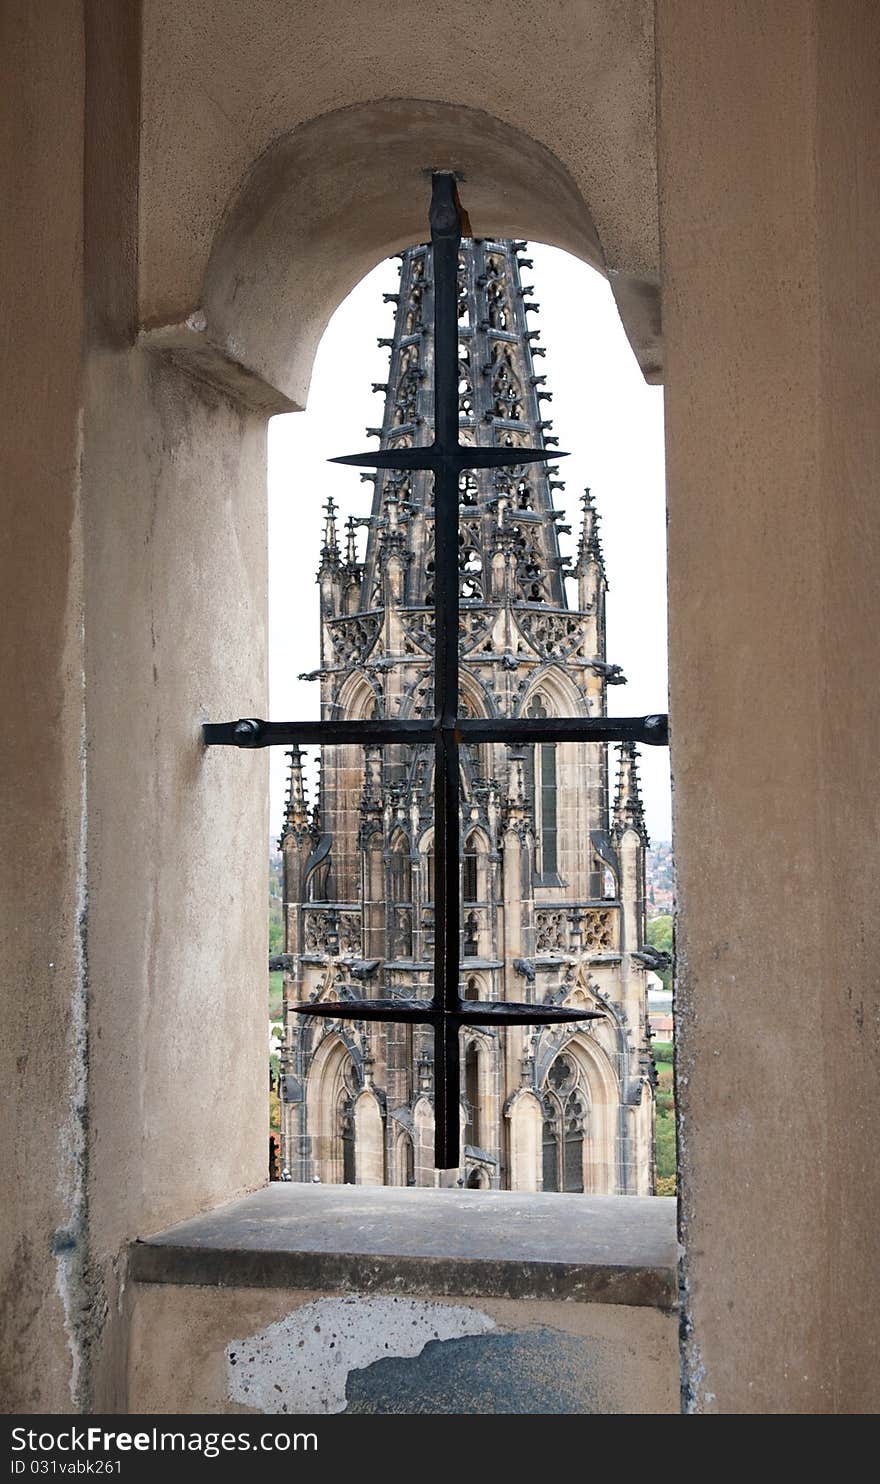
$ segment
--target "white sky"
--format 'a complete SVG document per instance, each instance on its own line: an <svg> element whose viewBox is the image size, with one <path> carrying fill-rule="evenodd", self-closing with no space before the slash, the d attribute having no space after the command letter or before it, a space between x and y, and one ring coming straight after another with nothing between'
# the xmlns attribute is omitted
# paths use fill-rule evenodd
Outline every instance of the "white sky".
<svg viewBox="0 0 880 1484"><path fill-rule="evenodd" d="M548 353L535 369L546 374L554 402L541 404L569 457L559 467L567 488L554 494L574 529L561 539L562 550L575 558L582 489L589 483L599 507L608 581L607 659L622 665L629 683L609 689L609 713L634 715L666 710L666 552L662 390L645 384L625 336L607 282L592 269L560 250L530 243L533 270L523 270L524 283L533 285L541 312L529 317ZM382 422L383 396L371 393L371 383L387 380L389 350L377 348L376 338L393 334L394 305L382 303L382 293L397 290L399 262L391 259L375 268L338 307L319 346L306 412L275 417L269 424L269 512L270 718L277 720L318 718L319 685L296 680L299 672L316 668L319 662L317 569L323 522L322 506L331 492L339 505L340 537L348 514L368 515L373 485L360 481L359 472L326 463L328 457L379 446L364 430ZM653 841L671 838L668 750L643 748L641 770L648 828ZM280 832L285 788L283 748L271 749L271 832ZM359 531L361 556L367 532Z"/></svg>

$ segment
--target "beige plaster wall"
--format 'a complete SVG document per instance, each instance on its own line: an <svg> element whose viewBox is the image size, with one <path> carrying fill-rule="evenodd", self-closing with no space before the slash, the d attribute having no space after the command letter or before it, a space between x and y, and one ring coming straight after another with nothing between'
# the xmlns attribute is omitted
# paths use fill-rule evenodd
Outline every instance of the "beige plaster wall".
<svg viewBox="0 0 880 1484"><path fill-rule="evenodd" d="M880 1409L880 1321L877 1284L867 1276L878 1271L880 1178L876 1141L880 1112L880 994L872 939L880 898L877 738L880 734L880 693L874 679L877 664L880 462L880 297L877 266L880 231L880 175L876 167L880 126L880 95L876 66L880 50L880 11L866 0L842 8L827 1L817 8L817 60L819 355L822 374L819 483L823 492L823 532L828 596L821 622L823 657L821 742L826 776L840 759L839 787L830 789L820 842L820 858L829 871L822 915L823 934L832 965L826 984L835 1009L829 1022L825 998L819 1014L832 1059L826 1073L828 1238L823 1278L828 1287L835 1345L827 1388L836 1405L845 1410ZM841 910L837 865L845 864L845 910Z"/></svg>
<svg viewBox="0 0 880 1484"><path fill-rule="evenodd" d="M197 725L204 716L263 709L263 436L254 413L131 345L139 316L172 323L199 305L210 248L230 197L259 153L311 116L379 97L414 95L488 110L550 151L581 197L615 282L650 288L655 270L650 12L644 3L565 5L551 30L543 13L519 4L505 16L503 65L495 65L495 14L447 0L448 47L411 23L403 3L359 5L342 39L328 6L147 3L142 34L137 9L69 0L46 11L12 2L4 8L4 161L12 184L3 218L4 407L2 581L5 601L2 1075L10 1109L2 1212L6 1403L26 1410L118 1405L124 1390L126 1326L114 1268L123 1240L260 1181L265 1123L250 1091L263 1054L265 764L250 753L200 756ZM817 1410L876 1407L875 1239L878 1016L871 937L877 918L874 639L877 570L876 255L876 9L865 1L716 5L706 0L658 0L661 213L668 381L672 702L680 908L679 1094L683 1137L687 1405L708 1410Z"/></svg>
<svg viewBox="0 0 880 1484"><path fill-rule="evenodd" d="M261 1183L266 1169L264 873L267 811L265 758L203 751L198 732L202 719L265 710L265 447L263 422L158 358L130 348L135 328L139 17L137 11L89 0L85 5L4 8L4 162L10 190L3 216L4 504L1 553L5 619L3 651L3 1009L0 1025L4 1101L2 1249L3 1407L28 1411L116 1407L124 1402L125 1303L120 1290L120 1250L132 1236Z"/></svg>
<svg viewBox="0 0 880 1484"><path fill-rule="evenodd" d="M652 7L644 0L563 0L551 18L518 0L506 9L503 25L491 7L445 0L426 24L415 24L408 0L369 0L354 7L337 0L309 4L261 0L244 14L234 0L208 0L182 7L169 0L147 0L144 6L139 295L142 322L156 333L173 333L206 360L218 346L227 377L241 364L253 374L248 393L276 409L304 403L313 348L336 303L377 260L424 235L423 172L430 167L463 170L476 230L506 234L518 218L517 232L561 243L608 271L625 323L647 374L659 375L659 313L653 134ZM278 333L299 344L303 364L285 370Z"/></svg>
<svg viewBox="0 0 880 1484"><path fill-rule="evenodd" d="M409 0L364 0L355 7L336 0L259 0L244 13L236 0L198 0L184 8L172 0L146 0L144 7L144 77L140 273L142 316L146 324L178 320L198 303L206 262L224 211L251 164L274 141L310 119L355 104L383 99L414 98L484 109L550 148L575 181L585 200L595 203L598 230L609 266L650 276L657 268L653 143L652 6L645 0L564 0L553 8L553 20L525 0L512 0L500 25L498 11L463 0L443 0L424 23L415 23Z"/></svg>
<svg viewBox="0 0 880 1484"><path fill-rule="evenodd" d="M473 1398L473 1410L507 1411L510 1389L516 1391L517 1342L539 1334L548 1342L548 1356L555 1342L568 1367L558 1378L560 1392L582 1394L584 1411L668 1413L678 1412L677 1315L628 1306L509 1299L477 1301L443 1297L395 1301L408 1310L401 1321L389 1306L396 1302L371 1295L332 1295L338 1323L331 1329L324 1318L324 1345L334 1341L341 1353L336 1376L369 1363L386 1343L391 1356L409 1354L398 1342L422 1315L439 1306L456 1317L461 1334L512 1337L495 1378L496 1399L480 1390ZM267 1387L273 1412L302 1369L301 1389L310 1395L309 1378L317 1382L314 1411L328 1410L321 1396L320 1351L311 1315L304 1329L310 1349L261 1336L266 1328L329 1296L313 1291L189 1287L137 1284L134 1291L129 1372L130 1408L147 1413L182 1412L248 1413L265 1409L233 1399L226 1350L234 1340L252 1338L258 1343L238 1352L243 1363L258 1345L275 1371ZM473 1352L455 1357L463 1390L485 1386L486 1370ZM396 1399L394 1411L409 1411L405 1380ZM410 1353L414 1386L420 1385L416 1357ZM547 1390L553 1392L552 1362L546 1371ZM435 1329L446 1340L442 1318Z"/></svg>
<svg viewBox="0 0 880 1484"><path fill-rule="evenodd" d="M85 453L85 550L90 1029L90 1236L96 1301L114 1313L116 1255L132 1235L154 1229L263 1183L267 1164L265 921L267 800L265 755L202 747L201 721L265 713L265 424L161 359L138 350L95 353L88 366Z"/></svg>
<svg viewBox="0 0 880 1484"><path fill-rule="evenodd" d="M878 441L869 401L876 393L876 242L880 218L876 177L878 12L867 4L730 5L663 0L658 6L659 148L666 354L671 696L678 907L677 1067L683 1189L686 1404L700 1411L845 1411L877 1407L875 1236L878 1015L870 925L877 918L876 703L875 685Z"/></svg>
<svg viewBox="0 0 880 1484"><path fill-rule="evenodd" d="M0 527L0 591L3 597L5 641L0 649L3 849L0 853L0 903L3 969L0 979L0 1077L4 1107L0 1216L0 1322L5 1339L0 1377L4 1405L50 1410L71 1405L72 1363L64 1328L70 1324L69 1255L52 1254L53 1233L78 1227L81 1220L81 1129L71 1110L82 1053L84 1007L78 933L82 862L80 737L82 689L79 493L82 305L82 118L84 62L77 4L35 8L24 1L5 5L0 16L0 54L6 62L0 137L5 187L0 223L0 261L5 289L0 298L3 381L0 453L3 511Z"/></svg>

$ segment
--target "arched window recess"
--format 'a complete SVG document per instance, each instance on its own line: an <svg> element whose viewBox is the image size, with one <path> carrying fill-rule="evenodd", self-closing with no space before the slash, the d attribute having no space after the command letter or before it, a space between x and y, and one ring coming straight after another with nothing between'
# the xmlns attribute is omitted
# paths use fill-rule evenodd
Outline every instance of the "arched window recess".
<svg viewBox="0 0 880 1484"><path fill-rule="evenodd" d="M584 1166L585 1142L589 1135L589 1095L574 1058L560 1053L549 1069L542 1098L543 1123L542 1130L542 1182L544 1191L579 1193L584 1191Z"/></svg>
<svg viewBox="0 0 880 1484"><path fill-rule="evenodd" d="M388 440L388 446L336 460L342 463L374 469L431 470L434 480L433 602L436 626L434 657L434 716L291 722L271 722L253 717L202 726L204 744L256 748L272 745L430 745L435 752L435 947L432 1022L434 1027L436 1080L435 1162L443 1170L460 1165L461 1036L449 1032L462 1026L467 1014L460 996L461 885L460 748L471 743L554 744L563 741L633 741L665 746L668 720L662 714L638 718L575 717L462 717L459 707L459 479L463 470L515 468L522 475L528 465L559 460L560 452L526 446L525 433L506 432L494 446L479 446L473 432L460 428L459 391L460 299L458 278L461 237L470 230L452 172L435 172L432 178L431 226L433 298L434 443L416 446L408 433ZM492 1005L490 1024L542 1024L589 1019L594 1012L574 1007L504 1002ZM553 860L555 821L549 800L556 787L549 763L538 784L542 797L542 862L549 868ZM294 1006L295 1012L341 1019L364 1019L364 1001ZM401 1022L416 1018L399 999L370 1000L370 1018ZM510 309L503 283L496 281L489 304L490 325L503 332ZM541 581L528 575L539 601Z"/></svg>

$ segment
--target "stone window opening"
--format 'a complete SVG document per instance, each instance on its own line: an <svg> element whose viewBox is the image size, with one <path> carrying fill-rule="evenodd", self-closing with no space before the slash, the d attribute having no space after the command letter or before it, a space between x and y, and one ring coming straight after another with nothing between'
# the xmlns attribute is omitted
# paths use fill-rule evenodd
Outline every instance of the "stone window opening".
<svg viewBox="0 0 880 1484"><path fill-rule="evenodd" d="M465 1054L465 1097L466 1119L464 1135L465 1146L482 1147L482 1121L479 1054L475 1042L469 1041Z"/></svg>
<svg viewBox="0 0 880 1484"><path fill-rule="evenodd" d="M542 1150L543 1190L557 1192L584 1193L584 1161L586 1144L589 1137L589 1095L576 1065L569 1057L560 1054L553 1063L547 1075L543 1100Z"/></svg>
<svg viewBox="0 0 880 1484"><path fill-rule="evenodd" d="M474 836L470 836L465 845L462 869L462 892L463 902L467 905L475 904L480 900L478 886L478 858L477 843Z"/></svg>
<svg viewBox="0 0 880 1484"><path fill-rule="evenodd" d="M424 977L427 973L425 955L426 948L433 947L435 956L435 972L433 986L436 995L438 983L445 986L452 980L449 970L452 955L448 953L440 960L441 968L437 968L437 954L443 951L437 947L443 940L442 924L433 919L428 923L428 915L412 909L414 873L416 884L425 883L427 898L435 908L439 905L437 899L441 884L437 876L440 863L435 857L435 840L432 841L430 854L423 867L420 866L418 848L414 852L410 842L410 831L417 840L419 829L424 828L425 812L422 803L417 806L414 798L409 799L406 768L402 758L413 758L413 744L409 742L399 749L394 739L395 726L398 720L407 719L408 734L400 727L401 734L410 735L416 727L428 728L427 712L431 699L418 684L412 693L413 701L407 700L407 711L384 703L380 705L381 717L372 722L358 723L365 738L371 735L370 726L382 731L382 744L394 748L389 766L391 770L384 781L385 797L365 795L362 811L363 823L360 827L360 839L366 838L364 832L385 832L385 838L399 819L404 827L392 834L390 846L385 846L386 886L385 902L371 889L371 925L365 921L363 932L363 952L369 956L364 963L378 955L387 959L388 966L377 981L372 994L370 985L345 984L344 976L339 983L347 991L340 997L341 1003L327 1001L325 1010L312 1009L316 1001L310 996L298 996L291 1006L295 1013L307 1017L314 1014L336 1012L342 1020L358 1018L350 1002L371 999L381 1002L375 1005L376 1018L395 1019L395 1006L402 1001L407 992L430 990L431 982ZM449 758L452 745L461 763L454 773L461 773L455 792L460 803L466 805L466 812L459 813L459 808L447 812L447 819L467 817L481 820L481 829L488 829L487 840L491 838L491 844L485 846L472 835L466 836L464 848L460 857L457 849L447 857L447 870L442 874L449 892L453 890L458 900L459 910L463 908L460 923L461 936L455 935L456 947L465 960L481 956L490 961L498 956L498 949L494 940L497 936L496 914L492 903L487 906L488 879L491 871L493 879L506 875L505 891L530 891L535 874L530 859L530 841L534 835L527 822L528 811L523 809L522 793L508 797L499 791L504 788L505 758L498 745L509 735L522 735L524 739L541 728L538 724L553 720L551 709L543 696L534 698L525 717L517 704L512 705L508 711L499 713L494 694L489 693L478 701L475 707L469 706L459 693L463 690L467 694L473 685L473 675L467 671L461 677L455 676L455 709L458 719L454 729L446 722L435 718L434 727L447 727L450 733L450 742L443 754L435 753L437 770L449 768ZM536 510L523 513L531 517L543 515L543 522L539 519L522 520L511 529L510 557L508 561L508 570L515 579L513 586L513 601L517 604L530 604L547 600L538 594L536 584L540 585L543 594L544 574L551 571L550 557L551 551L544 528L552 499L547 482L547 476L539 466L532 471L528 465L536 463L540 466L554 456L545 449L532 446L542 441L538 430L547 426L540 419L534 405L535 395L532 389L534 379L527 375L530 365L527 346L523 348L522 326L519 325L520 340L516 355L516 366L525 370L522 381L517 381L511 368L510 358L507 351L499 358L494 381L489 377L480 393L484 398L493 392L496 396L501 389L512 390L517 394L525 396L527 388L530 401L529 428L522 433L508 434L482 443L480 448L488 452L490 447L497 453L500 467L509 468L507 479L508 487L514 488L519 484L522 488L522 498L532 498ZM466 581L475 582L482 571L481 556L491 522L482 515L462 519L459 515L462 493L481 490L481 483L468 472L463 483L458 466L454 471L454 484L449 479L441 462L432 482L436 487L436 504L426 519L427 555L422 568L428 579L425 586L432 600L436 597L437 614L431 616L430 625L425 619L418 620L429 644L435 644L435 693L441 694L440 681L437 677L437 654L440 650L439 631L444 608L453 601L445 590L450 587L450 573L458 579L451 585L456 591L456 598L467 601L468 587L462 588L462 576ZM531 759L531 809L537 837L537 877L542 884L555 875L558 859L556 823L557 778L556 774L557 744L556 728L545 728L543 732L548 733L547 740L525 745L527 754ZM562 1022L577 1015L582 1017L601 1016L602 1012L591 1007L577 1008L560 1003L549 1004L545 999L534 996L527 990L523 993L514 979L509 975L498 975L493 969L492 980L486 991L490 997L500 1002L491 1006L493 1023L536 1022L543 1024ZM402 551L408 538L409 514L401 509L396 499L392 502L387 493L398 477L396 472L394 476L379 474L375 475L376 491L375 517L381 532L379 537L382 562L387 562L388 574L396 573L399 567L405 567L398 554ZM327 533L322 551L321 581L323 610L327 615L327 624L336 644L336 633L342 631L342 624L352 628L348 618L343 619L337 616L335 593L336 575L338 561L336 540L332 512L328 512ZM407 467L416 471L429 470L431 457L440 458L432 452L433 445L425 441L431 433L419 434L420 443L414 448L414 439L386 438L386 449L381 451L396 458L403 450L413 453ZM518 887L514 883L514 869L511 864L516 857L512 841L505 840L503 847L496 837L499 820L505 816L508 809L513 811L512 818L520 808L524 816L522 839L524 848L521 865L515 867L520 883ZM322 681L322 700L332 705L328 719L319 723L322 746L334 748L331 729L337 725L351 726L344 712L336 709L335 700L340 691L334 689L335 682L325 686ZM448 632L462 633L467 637L480 635L480 624L485 622L477 609L462 606L455 615L457 601L449 608L458 621L449 625ZM382 601L387 608L400 601L399 594L408 591L397 577L388 575L384 578L385 592ZM381 648L377 653L381 664L370 668L370 674L375 673L376 690L383 691L392 678L385 679L385 671L390 668L392 654L384 657ZM581 710L579 715L565 716L565 726L572 729L577 728L593 736L594 719ZM442 1121L446 1130L447 1143L443 1147L443 1154L448 1159L455 1152L452 1147L452 1126L449 1121L450 1102L447 1097L444 1118L435 1117L435 1125L438 1130ZM448 503L451 490L455 509L454 546L449 533L445 534L441 543L441 514L444 522L448 522L450 512L444 508ZM436 801L440 785L438 779L431 779L426 775L418 784L420 798L433 796ZM467 751L481 746L485 747L488 760L486 777L476 777L476 769L479 765L479 753ZM377 556L371 560L366 558L364 578L366 584L373 580L376 563L381 559ZM490 492L495 482L495 461L488 461L485 466L494 472L483 478L485 486ZM403 617L404 632L412 633L414 642L421 642L417 637L416 627L407 615ZM419 492L414 510L424 503L421 486L427 482L422 474L417 472ZM496 756L501 763L500 782L488 773ZM453 1162L443 1163L438 1142L436 1156L438 1169L454 1169ZM505 244L504 261L510 261L512 275L516 271L510 244ZM508 311L512 312L512 300L507 297L508 286L498 284L498 290L504 297ZM457 915L453 916L453 902L447 897L447 931ZM448 871L449 860L454 860L458 867L458 879L452 888L453 876ZM351 785L338 774L332 789L337 791L341 786L350 791ZM436 1077L440 1072L439 1057L435 1055L433 1090L435 1100L437 1092ZM331 849L331 857L335 862L349 846ZM380 937L383 930L391 949L382 954ZM393 398L389 392L386 409L386 430L388 426L388 417L393 407ZM455 458L455 464L464 464L465 458L460 447ZM360 658L366 657L369 651L364 649L363 656L359 653L348 659L356 664ZM516 450L515 460L503 455L504 448ZM518 765L511 759L508 763L512 778L516 773ZM372 635L363 640L356 635L352 642L370 644ZM360 737L348 730L344 735L357 743ZM426 1163L421 1152L417 1159L417 1164L422 1170ZM412 1018L419 1007L413 1004L406 1007ZM360 455L352 457L342 462L364 462ZM392 1075L390 1061L387 1068L383 1066L383 1077ZM426 1073L425 1092L431 1088L430 1073ZM454 1004L459 1005L460 989L455 989ZM474 459L473 464L477 469L484 467L480 459ZM480 1020L470 1020L470 1011L464 1023L480 1024ZM326 823L322 826L325 839L330 839ZM438 716L447 714L437 701ZM351 893L342 891L343 898L350 903ZM429 1021L431 1016L419 1015L419 1021ZM395 962L399 960L403 972L395 970ZM496 865L489 866L489 849ZM479 251L482 245L476 242L475 248L468 252ZM455 346L456 352L461 342L456 334ZM472 729L475 740L471 741L467 729ZM578 711L577 700L573 697L573 710ZM419 1040L425 1041L424 1032L418 1031ZM374 617L377 638L379 619ZM337 792L329 792L328 797L339 797ZM334 672L325 669L322 674L328 676ZM343 881L343 874L340 869L337 880ZM380 470L385 466L381 458L378 464ZM440 605L441 590L444 594L443 606ZM356 974L367 973L358 966ZM617 1175L612 1172L611 1178L617 1183ZM516 315L522 316L517 302ZM422 1050L420 1046L414 1054L419 1056ZM385 922L383 927L378 926L380 918ZM420 891L415 902L418 909ZM522 631L525 635L529 630L525 626ZM335 908L337 917L343 913ZM393 591L398 597L387 596ZM442 509L440 499L441 492L443 496ZM457 563L454 556L457 550L458 556ZM334 863L334 880L337 867ZM465 439L460 437L459 442L464 443ZM460 1013L457 1007L452 1013ZM504 982L509 976L511 983ZM439 375L435 361L435 372ZM573 734L566 731L565 736ZM527 622L525 618L518 622Z"/></svg>
<svg viewBox="0 0 880 1484"><path fill-rule="evenodd" d="M541 883L558 883L557 812L557 744L553 743L532 744L527 753L527 795L534 815L536 873ZM550 714L543 694L537 694L529 703L526 714L530 718L546 719Z"/></svg>

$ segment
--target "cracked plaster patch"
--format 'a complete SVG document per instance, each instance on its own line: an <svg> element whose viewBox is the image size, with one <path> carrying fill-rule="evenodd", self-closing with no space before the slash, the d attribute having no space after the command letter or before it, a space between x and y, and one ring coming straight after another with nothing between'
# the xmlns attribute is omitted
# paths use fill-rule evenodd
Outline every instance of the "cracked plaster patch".
<svg viewBox="0 0 880 1484"><path fill-rule="evenodd" d="M414 1358L431 1342L480 1335L496 1329L495 1321L478 1309L391 1297L352 1297L322 1298L302 1306L249 1338L231 1341L225 1350L229 1399L265 1413L339 1413L346 1409L346 1385L349 1374L386 1357Z"/></svg>

